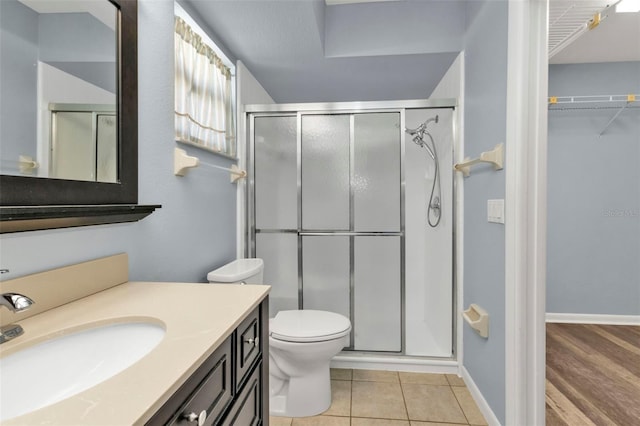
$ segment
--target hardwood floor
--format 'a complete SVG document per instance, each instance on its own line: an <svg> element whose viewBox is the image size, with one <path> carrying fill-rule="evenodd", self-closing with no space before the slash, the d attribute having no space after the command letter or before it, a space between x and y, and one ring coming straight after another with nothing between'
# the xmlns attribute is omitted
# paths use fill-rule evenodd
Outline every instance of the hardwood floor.
<svg viewBox="0 0 640 426"><path fill-rule="evenodd" d="M548 323L546 342L546 425L551 426L566 426L608 425L629 426L640 425L640 326L620 326Z"/></svg>

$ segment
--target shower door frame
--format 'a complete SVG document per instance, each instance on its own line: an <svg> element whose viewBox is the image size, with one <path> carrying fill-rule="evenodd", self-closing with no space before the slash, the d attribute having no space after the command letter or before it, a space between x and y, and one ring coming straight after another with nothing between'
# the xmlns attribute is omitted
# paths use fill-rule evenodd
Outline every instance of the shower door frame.
<svg viewBox="0 0 640 426"><path fill-rule="evenodd" d="M247 242L245 252L245 257L256 257L255 165L255 117L296 117L297 205L297 229L271 229L260 233L288 233L297 235L298 253L298 309L303 307L303 265L302 240L303 236L349 236L350 250L349 266L350 270L349 303L353 331L355 329L354 314L354 288L355 284L354 271L355 236L400 236L400 351L363 351L354 349L354 335L352 331L348 350L360 353L368 353L398 355L406 355L406 317L405 284L406 265L405 260L405 133L405 111L409 109L441 109L448 108L453 110L452 128L453 150L456 148L457 136L455 112L458 106L456 99L441 99L318 103L258 104L245 105L244 112L246 116L247 164L248 175L246 197L246 216ZM302 115L351 115L350 120L349 160L350 170L350 231L329 231L323 232L303 231L302 226ZM400 113L400 232L362 232L354 231L354 215L353 209L354 191L351 185L354 169L354 115L362 113ZM452 358L456 358L457 296L455 250L455 234L456 212L455 204L452 212L453 230L452 239L453 243L452 264L453 271L452 294L453 313L452 324ZM452 189L455 200L455 181Z"/></svg>

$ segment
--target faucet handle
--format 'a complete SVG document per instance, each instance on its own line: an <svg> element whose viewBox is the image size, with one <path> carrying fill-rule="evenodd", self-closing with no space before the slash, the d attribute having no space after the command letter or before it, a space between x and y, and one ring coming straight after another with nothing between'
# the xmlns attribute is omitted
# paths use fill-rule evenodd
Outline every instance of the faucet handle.
<svg viewBox="0 0 640 426"><path fill-rule="evenodd" d="M20 294L14 293L5 293L1 295L0 305L1 304L6 306L10 309L15 312L20 312L28 309L31 305L35 303L33 300L26 296Z"/></svg>

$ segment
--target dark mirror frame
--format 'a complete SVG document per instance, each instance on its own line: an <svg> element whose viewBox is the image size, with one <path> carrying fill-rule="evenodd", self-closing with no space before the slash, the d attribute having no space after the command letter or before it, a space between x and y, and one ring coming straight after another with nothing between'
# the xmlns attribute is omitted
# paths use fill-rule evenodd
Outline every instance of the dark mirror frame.
<svg viewBox="0 0 640 426"><path fill-rule="evenodd" d="M109 204L136 204L138 196L137 189L137 53L137 2L133 0L108 0L119 9L118 41L117 82L118 143L119 149L118 174L120 183L106 183L20 176L0 175L0 205L5 206L70 205Z"/></svg>
<svg viewBox="0 0 640 426"><path fill-rule="evenodd" d="M107 183L18 176L0 175L0 233L131 221L140 220L160 206L138 206L138 99L137 0L108 0L119 9L117 42L118 52L117 112L118 116L118 171L119 183Z"/></svg>

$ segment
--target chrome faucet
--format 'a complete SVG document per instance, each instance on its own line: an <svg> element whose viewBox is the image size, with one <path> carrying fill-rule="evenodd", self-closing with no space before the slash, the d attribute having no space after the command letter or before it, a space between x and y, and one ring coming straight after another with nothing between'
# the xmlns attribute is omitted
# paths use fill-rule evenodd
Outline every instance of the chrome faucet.
<svg viewBox="0 0 640 426"><path fill-rule="evenodd" d="M27 296L15 293L5 293L0 296L0 305L7 307L10 310L15 313L23 311L29 308L35 302ZM21 326L16 324L9 324L0 328L0 344L19 336L24 332Z"/></svg>

